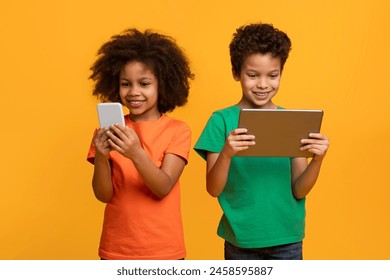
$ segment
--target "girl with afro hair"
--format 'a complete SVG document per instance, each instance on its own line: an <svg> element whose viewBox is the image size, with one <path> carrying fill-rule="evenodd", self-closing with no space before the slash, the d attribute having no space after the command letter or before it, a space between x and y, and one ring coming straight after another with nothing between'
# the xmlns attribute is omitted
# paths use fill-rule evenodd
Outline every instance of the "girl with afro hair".
<svg viewBox="0 0 390 280"><path fill-rule="evenodd" d="M182 259L186 257L180 202L180 184L179 179L187 162L190 148L191 131L186 123L169 117L166 113L186 104L189 91L189 83L193 78L186 55L171 37L148 30L142 32L136 29L131 29L114 36L99 49L97 59L91 68L92 72L90 78L95 82L93 92L102 102L119 102L130 111L125 117L125 126L118 124L108 127L99 128L95 133L86 159L94 165L92 184L95 197L106 204L99 253L101 259Z"/></svg>

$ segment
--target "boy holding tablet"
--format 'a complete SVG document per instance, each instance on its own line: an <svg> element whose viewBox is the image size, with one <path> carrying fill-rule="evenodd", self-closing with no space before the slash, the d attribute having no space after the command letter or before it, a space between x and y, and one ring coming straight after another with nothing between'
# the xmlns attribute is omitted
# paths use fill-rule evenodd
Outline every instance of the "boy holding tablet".
<svg viewBox="0 0 390 280"><path fill-rule="evenodd" d="M261 109L275 109L279 108L272 100L279 88L283 68L291 48L291 41L285 33L268 24L252 24L238 28L230 44L230 52L233 76L241 85L242 95L238 103L230 107L214 112L208 122L194 148L207 161L206 186L210 195L217 197L224 213L218 228L218 235L225 239L225 259L302 259L302 243L305 227L305 198L315 184L320 171L321 165L329 146L328 137L319 133L311 133L309 139L303 139L301 149L312 153L313 157L308 165L307 158L271 157L237 157L237 153L255 145L255 136L246 134L246 128L237 128L240 109L246 108Z"/></svg>

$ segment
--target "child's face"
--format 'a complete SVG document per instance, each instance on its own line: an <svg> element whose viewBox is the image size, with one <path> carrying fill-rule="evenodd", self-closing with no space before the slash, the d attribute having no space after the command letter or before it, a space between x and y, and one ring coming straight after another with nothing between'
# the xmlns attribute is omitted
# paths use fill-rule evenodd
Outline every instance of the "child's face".
<svg viewBox="0 0 390 280"><path fill-rule="evenodd" d="M242 108L274 109L278 107L271 101L278 91L281 77L281 66L280 59L272 57L270 54L254 54L247 57L242 66L240 76L233 74L236 81L240 81L243 93L242 98L238 105Z"/></svg>
<svg viewBox="0 0 390 280"><path fill-rule="evenodd" d="M141 121L146 121L157 120L161 115L157 108L158 94L158 81L153 72L142 63L135 61L133 61L126 64L121 70L119 83L119 90L121 101L130 111L130 116L132 120L136 122Z"/></svg>

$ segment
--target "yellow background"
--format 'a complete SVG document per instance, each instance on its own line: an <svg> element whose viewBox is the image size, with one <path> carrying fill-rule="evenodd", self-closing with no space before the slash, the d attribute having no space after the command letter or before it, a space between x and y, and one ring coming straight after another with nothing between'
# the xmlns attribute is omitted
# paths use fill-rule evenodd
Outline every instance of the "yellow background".
<svg viewBox="0 0 390 280"><path fill-rule="evenodd" d="M129 27L148 28L174 36L190 57L196 78L192 85L188 105L170 114L187 122L192 129L194 144L212 111L234 104L240 98L240 87L231 77L228 48L231 37L237 26L256 21L269 22L288 33L293 43L293 49L284 71L281 88L275 100L278 105L290 108L325 109L322 131L331 138L331 145L318 182L307 198L307 236L304 241L304 258L309 259L390 259L389 215L390 211L389 164L390 112L389 73L390 23L388 15L390 5L388 1L272 1L254 0L240 1L75 1L35 1L2 1L0 12L0 54L1 134L0 259L96 259L104 206L94 198L91 187L92 166L85 160L93 130L97 125L96 100L91 94L92 82L87 79L98 48L113 35ZM215 233L221 212L217 201L206 193L204 175L205 163L192 151L190 161L182 177L182 207L188 253L188 259L223 259L223 242Z"/></svg>

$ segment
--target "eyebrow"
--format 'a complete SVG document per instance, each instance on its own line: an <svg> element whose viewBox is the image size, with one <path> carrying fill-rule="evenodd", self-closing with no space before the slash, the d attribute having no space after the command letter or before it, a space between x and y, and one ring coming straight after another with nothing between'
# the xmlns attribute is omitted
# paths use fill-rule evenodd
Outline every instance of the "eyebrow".
<svg viewBox="0 0 390 280"><path fill-rule="evenodd" d="M266 73L269 73L267 74L279 73L281 72L280 69L275 69L270 71ZM260 72L254 69L247 69L246 72L253 73L258 73Z"/></svg>
<svg viewBox="0 0 390 280"><path fill-rule="evenodd" d="M142 77L138 80L152 80L152 78L150 77ZM129 81L130 80L124 77L121 77L120 75L120 79L123 80Z"/></svg>

